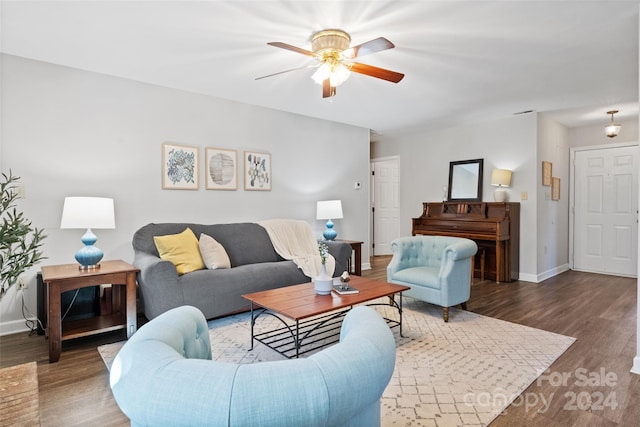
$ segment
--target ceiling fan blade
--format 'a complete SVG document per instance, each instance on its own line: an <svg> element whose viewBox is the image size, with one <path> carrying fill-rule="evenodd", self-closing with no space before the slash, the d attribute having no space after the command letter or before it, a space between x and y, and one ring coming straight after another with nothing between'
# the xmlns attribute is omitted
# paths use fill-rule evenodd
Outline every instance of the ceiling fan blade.
<svg viewBox="0 0 640 427"><path fill-rule="evenodd" d="M310 64L312 65L307 65L300 67L295 68L282 71L262 76L255 78L255 80L258 80L278 75L291 72L309 68L316 68L321 64Z"/></svg>
<svg viewBox="0 0 640 427"><path fill-rule="evenodd" d="M344 51L343 54L345 57L351 59L373 53L389 49L396 47L392 42L387 39L383 37L379 37L369 41L352 47Z"/></svg>
<svg viewBox="0 0 640 427"><path fill-rule="evenodd" d="M362 74L396 83L400 82L403 78L404 74L389 70L373 66L367 64L357 63L350 64L351 71Z"/></svg>
<svg viewBox="0 0 640 427"><path fill-rule="evenodd" d="M267 44L272 46L277 47L306 55L308 56L317 57L317 54L311 51L306 50L286 43L280 42L268 42Z"/></svg>
<svg viewBox="0 0 640 427"><path fill-rule="evenodd" d="M330 81L330 79L325 79L323 82L323 98L326 98L331 97L336 95L336 87L331 86Z"/></svg>

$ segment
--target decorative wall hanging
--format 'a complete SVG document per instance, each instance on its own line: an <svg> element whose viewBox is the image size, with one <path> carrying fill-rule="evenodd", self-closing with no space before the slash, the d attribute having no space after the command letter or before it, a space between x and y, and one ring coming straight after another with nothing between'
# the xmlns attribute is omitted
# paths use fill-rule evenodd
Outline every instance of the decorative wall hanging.
<svg viewBox="0 0 640 427"><path fill-rule="evenodd" d="M199 148L195 147L166 143L162 145L162 189L169 189L196 190L199 188L198 160Z"/></svg>
<svg viewBox="0 0 640 427"><path fill-rule="evenodd" d="M205 147L206 166L205 172L206 178L206 189L217 190L237 190L237 151L235 150Z"/></svg>
<svg viewBox="0 0 640 427"><path fill-rule="evenodd" d="M245 151L244 154L244 189L246 190L271 191L271 158L270 154Z"/></svg>
<svg viewBox="0 0 640 427"><path fill-rule="evenodd" d="M550 162L542 161L542 185L545 186L551 186L552 184L552 163Z"/></svg>
<svg viewBox="0 0 640 427"><path fill-rule="evenodd" d="M555 201L560 200L560 178L553 177L552 180L551 198Z"/></svg>

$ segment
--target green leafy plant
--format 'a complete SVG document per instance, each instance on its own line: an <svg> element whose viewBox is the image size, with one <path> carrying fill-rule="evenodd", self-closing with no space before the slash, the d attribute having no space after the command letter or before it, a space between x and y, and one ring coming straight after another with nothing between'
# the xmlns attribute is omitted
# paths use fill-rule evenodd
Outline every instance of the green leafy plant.
<svg viewBox="0 0 640 427"><path fill-rule="evenodd" d="M328 246L323 242L319 242L318 245L320 255L321 259L321 262L323 265L326 264L326 260L328 256Z"/></svg>
<svg viewBox="0 0 640 427"><path fill-rule="evenodd" d="M21 274L44 258L40 249L46 236L41 229L33 227L31 222L16 207L16 201L20 198L17 184L20 178L12 175L11 170L8 175L2 173L0 184L1 201L0 206L0 298L17 282Z"/></svg>

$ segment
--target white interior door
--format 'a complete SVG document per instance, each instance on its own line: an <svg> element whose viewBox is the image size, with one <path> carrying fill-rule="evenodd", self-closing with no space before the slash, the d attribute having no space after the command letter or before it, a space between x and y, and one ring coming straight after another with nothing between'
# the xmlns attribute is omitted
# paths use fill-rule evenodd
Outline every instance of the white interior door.
<svg viewBox="0 0 640 427"><path fill-rule="evenodd" d="M391 254L391 242L400 235L399 209L399 159L396 157L392 158L372 160L372 183L373 194L372 198L373 216L373 255L387 255Z"/></svg>
<svg viewBox="0 0 640 427"><path fill-rule="evenodd" d="M574 158L575 198L574 221L574 269L582 271L637 277L638 209L638 146L616 147L576 151Z"/></svg>

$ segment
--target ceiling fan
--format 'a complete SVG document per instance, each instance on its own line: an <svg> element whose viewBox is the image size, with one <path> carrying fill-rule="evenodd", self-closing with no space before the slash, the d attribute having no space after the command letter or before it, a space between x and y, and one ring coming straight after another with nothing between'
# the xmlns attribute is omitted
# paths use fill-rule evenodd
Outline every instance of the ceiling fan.
<svg viewBox="0 0 640 427"><path fill-rule="evenodd" d="M326 29L313 34L311 51L281 42L269 42L268 45L288 50L315 58L317 63L256 78L257 80L293 71L309 68L317 68L312 77L314 81L322 85L323 89L322 94L323 98L335 96L337 87L349 78L351 71L395 83L401 82L405 74L353 61L355 59L373 53L393 48L396 46L383 36L349 48L351 38L349 34L339 29Z"/></svg>

